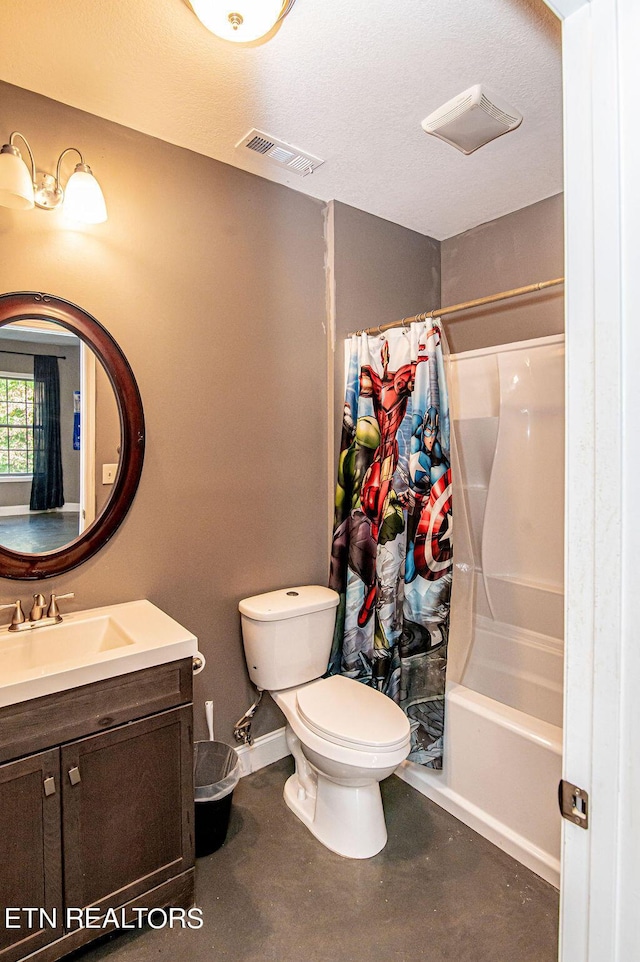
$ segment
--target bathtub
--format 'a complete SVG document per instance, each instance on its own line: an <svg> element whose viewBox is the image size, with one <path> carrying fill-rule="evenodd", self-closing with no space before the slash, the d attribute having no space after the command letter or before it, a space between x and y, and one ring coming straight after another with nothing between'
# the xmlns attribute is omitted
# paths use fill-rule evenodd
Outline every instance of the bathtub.
<svg viewBox="0 0 640 962"><path fill-rule="evenodd" d="M561 774L562 726L501 701L506 686L509 700L516 702L519 693L524 703L536 698L536 687L541 676L545 679L545 710L552 719L561 715L561 679L562 652L555 639L520 637L517 629L509 637L509 626L502 626L493 634L485 623L477 625L475 641L482 636L482 647L489 648L493 659L501 649L504 657L498 660L499 669L492 675L492 664L472 651L468 672L471 683L483 690L452 682L447 685L443 771L434 771L406 761L395 773L409 784L550 883L559 888L560 868L560 818L556 793ZM500 697L490 697L492 687Z"/></svg>
<svg viewBox="0 0 640 962"><path fill-rule="evenodd" d="M563 608L564 338L556 336L455 355L450 360L450 397L460 460L457 497L465 503L465 518L454 493L457 532L465 527L466 541L457 533L446 705L443 771L433 771L406 761L397 773L402 779L558 888L560 868L560 817L556 795L561 774L563 667ZM467 570L467 621L456 616L456 579Z"/></svg>

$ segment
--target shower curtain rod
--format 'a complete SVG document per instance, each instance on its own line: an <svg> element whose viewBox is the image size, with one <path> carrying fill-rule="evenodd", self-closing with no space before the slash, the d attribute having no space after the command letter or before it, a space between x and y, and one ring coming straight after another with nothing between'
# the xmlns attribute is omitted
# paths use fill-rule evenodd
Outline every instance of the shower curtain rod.
<svg viewBox="0 0 640 962"><path fill-rule="evenodd" d="M410 323L438 317L510 298L540 291L551 287L560 285L564 283L564 277L558 278L510 290L469 301L404 318L400 320L354 332L356 334L380 334L387 330L405 326Z"/></svg>

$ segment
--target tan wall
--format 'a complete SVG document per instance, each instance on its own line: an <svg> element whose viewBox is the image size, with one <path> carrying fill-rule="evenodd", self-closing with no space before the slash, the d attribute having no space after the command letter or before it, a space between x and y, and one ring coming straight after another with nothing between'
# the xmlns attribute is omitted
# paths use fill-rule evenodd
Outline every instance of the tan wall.
<svg viewBox="0 0 640 962"><path fill-rule="evenodd" d="M436 240L334 200L336 311L337 337L343 337L352 331L385 323L438 306L440 294L440 244Z"/></svg>
<svg viewBox="0 0 640 962"><path fill-rule="evenodd" d="M441 243L442 305L447 306L502 291L562 276L564 272L563 257L563 195L559 194L450 238ZM562 332L564 328L564 311L563 288L560 287L456 315L444 320L451 350L457 352Z"/></svg>
<svg viewBox="0 0 640 962"><path fill-rule="evenodd" d="M229 739L232 724L249 705L250 693L242 652L237 604L241 597L285 585L327 582L327 462L325 297L323 205L291 190L14 87L0 83L0 130L20 130L30 139L39 166L51 170L62 147L78 145L102 183L109 210L108 223L83 230L65 228L58 213L0 209L0 291L36 290L53 293L80 304L106 326L124 351L136 375L145 407L147 447L141 484L132 509L114 538L96 557L69 574L43 583L18 584L0 579L1 601L29 597L34 590L77 593L70 610L147 597L197 634L208 661L207 671L196 678L196 732L204 733L203 699L213 698L217 735ZM278 726L281 717L269 703L257 716L256 734Z"/></svg>

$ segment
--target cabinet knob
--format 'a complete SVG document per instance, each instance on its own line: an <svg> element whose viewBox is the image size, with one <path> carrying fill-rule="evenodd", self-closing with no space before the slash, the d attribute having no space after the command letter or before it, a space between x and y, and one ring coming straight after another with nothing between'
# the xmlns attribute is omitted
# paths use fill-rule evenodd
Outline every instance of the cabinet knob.
<svg viewBox="0 0 640 962"><path fill-rule="evenodd" d="M77 766L70 769L68 773L71 785L75 786L81 782L81 777L79 768Z"/></svg>
<svg viewBox="0 0 640 962"><path fill-rule="evenodd" d="M55 785L55 781L54 777L46 777L43 782L44 792L45 796L48 797L55 794L56 790Z"/></svg>

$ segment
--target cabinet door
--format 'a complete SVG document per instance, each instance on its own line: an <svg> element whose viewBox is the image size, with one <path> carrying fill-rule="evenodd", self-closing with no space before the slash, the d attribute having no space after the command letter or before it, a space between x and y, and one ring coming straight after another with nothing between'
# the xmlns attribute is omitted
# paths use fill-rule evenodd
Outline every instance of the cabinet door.
<svg viewBox="0 0 640 962"><path fill-rule="evenodd" d="M63 796L64 869L65 899L67 907L80 908L97 905L103 910L120 905L191 867L194 863L192 725L192 707L187 706L162 713L62 747L61 773Z"/></svg>
<svg viewBox="0 0 640 962"><path fill-rule="evenodd" d="M61 868L59 750L55 749L0 766L0 913L0 962L12 962L29 954L62 934L62 875ZM25 913L6 915L8 909L34 909L30 916ZM21 928L12 928L19 923Z"/></svg>

